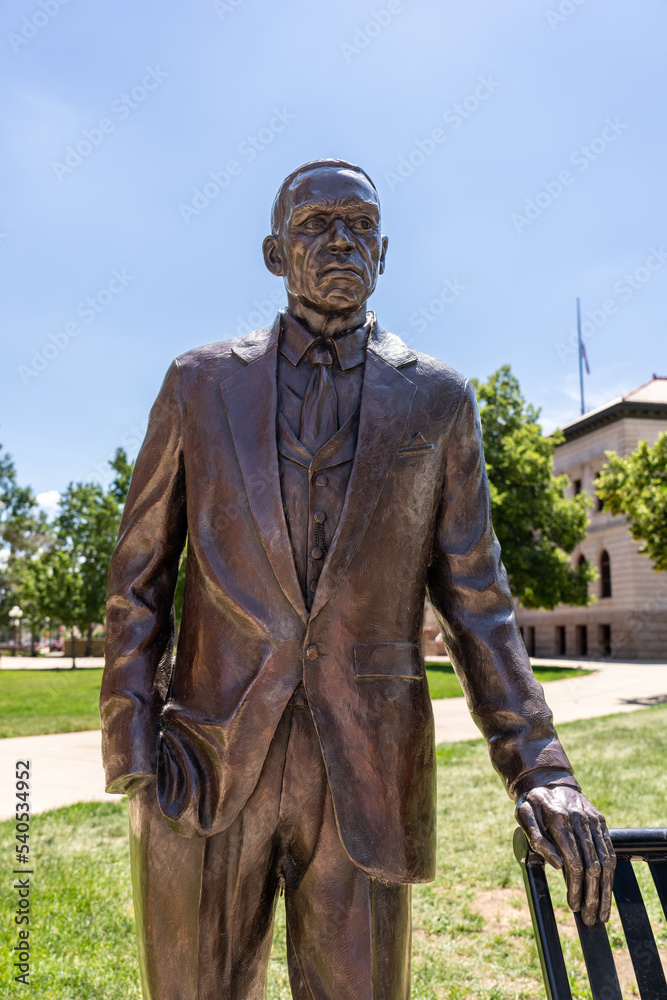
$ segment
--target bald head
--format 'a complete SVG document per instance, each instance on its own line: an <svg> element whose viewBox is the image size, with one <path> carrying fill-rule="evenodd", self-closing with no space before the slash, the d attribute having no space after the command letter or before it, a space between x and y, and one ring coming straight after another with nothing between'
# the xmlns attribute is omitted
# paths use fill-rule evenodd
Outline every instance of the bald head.
<svg viewBox="0 0 667 1000"><path fill-rule="evenodd" d="M366 304L384 267L387 239L381 235L379 199L374 185L366 173L353 164L338 160L323 160L307 164L290 174L283 183L274 202L272 217L272 232L263 242L264 259L269 272L284 279L288 296L288 308L292 314L302 319L316 332L351 329L364 321Z"/></svg>
<svg viewBox="0 0 667 1000"><path fill-rule="evenodd" d="M301 202L309 189L318 189L317 174L340 174L343 182L348 179L367 189L367 198L374 200L379 210L379 198L376 187L367 173L358 165L342 160L331 158L310 161L298 168L287 176L282 183L273 202L271 217L271 230L274 235L278 235L289 217L296 201ZM295 198L297 191L301 197Z"/></svg>

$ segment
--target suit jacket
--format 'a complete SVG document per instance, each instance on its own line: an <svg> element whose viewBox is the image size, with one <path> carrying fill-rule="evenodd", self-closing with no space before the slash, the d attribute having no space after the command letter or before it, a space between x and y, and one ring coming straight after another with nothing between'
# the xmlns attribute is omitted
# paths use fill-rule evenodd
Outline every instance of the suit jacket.
<svg viewBox="0 0 667 1000"><path fill-rule="evenodd" d="M158 801L169 826L185 836L209 836L230 826L253 791L275 729L295 689L303 680L322 750L341 839L353 862L371 875L395 882L428 881L434 874L435 824L435 764L434 725L421 649L423 606L427 588L475 721L489 743L492 762L509 789L549 767L560 773L570 770L517 630L513 605L493 530L476 400L469 382L442 362L415 352L375 323L367 348L356 451L340 522L327 553L310 616L304 607L281 500L276 440L277 348L279 321L246 337L189 351L171 365L151 414L147 435L136 463L109 576L106 661L101 696L103 751L108 791L124 790L133 775L157 774ZM188 554L183 611L176 661L172 668L173 596L187 532Z"/></svg>

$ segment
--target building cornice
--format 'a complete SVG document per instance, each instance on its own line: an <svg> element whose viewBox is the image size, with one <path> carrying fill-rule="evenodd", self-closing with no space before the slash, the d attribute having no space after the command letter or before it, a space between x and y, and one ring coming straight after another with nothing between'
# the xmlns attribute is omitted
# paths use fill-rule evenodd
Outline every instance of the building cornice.
<svg viewBox="0 0 667 1000"><path fill-rule="evenodd" d="M625 418L636 419L642 418L667 420L667 404L661 403L639 402L621 400L608 406L583 415L579 418L560 428L567 442L588 434L597 429Z"/></svg>

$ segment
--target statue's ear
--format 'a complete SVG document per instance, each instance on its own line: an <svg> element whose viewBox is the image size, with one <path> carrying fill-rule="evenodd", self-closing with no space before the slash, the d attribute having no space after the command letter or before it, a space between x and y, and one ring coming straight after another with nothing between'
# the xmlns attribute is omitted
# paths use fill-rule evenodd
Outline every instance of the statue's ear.
<svg viewBox="0 0 667 1000"><path fill-rule="evenodd" d="M282 256L280 250L278 237L274 235L270 235L265 238L262 246L264 261L267 268L274 276L282 276L284 273Z"/></svg>
<svg viewBox="0 0 667 1000"><path fill-rule="evenodd" d="M382 247L379 262L379 266L378 270L379 274L384 273L385 267L385 261L388 244L388 239L385 235L382 238Z"/></svg>

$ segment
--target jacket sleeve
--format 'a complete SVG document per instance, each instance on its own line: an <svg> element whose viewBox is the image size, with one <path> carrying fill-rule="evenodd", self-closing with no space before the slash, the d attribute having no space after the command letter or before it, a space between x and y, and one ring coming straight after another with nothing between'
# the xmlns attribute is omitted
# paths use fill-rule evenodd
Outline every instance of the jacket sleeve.
<svg viewBox="0 0 667 1000"><path fill-rule="evenodd" d="M118 541L110 566L108 589L105 660L100 699L104 767L108 792L127 791L143 775L154 774L161 712L166 694L166 675L170 669L173 643L173 599L187 530L185 481L182 450L182 408L178 362L172 363L150 415L146 437L137 458L120 527Z"/></svg>
<svg viewBox="0 0 667 1000"><path fill-rule="evenodd" d="M571 775L571 766L558 739L542 689L535 678L518 629L507 577L501 558L500 547L492 527L489 494L478 409L473 387L466 381L450 437L444 485L428 579L429 597L454 667L465 694L472 717L488 743L492 764L504 781L509 794L515 798L532 787L555 782L579 787Z"/></svg>

